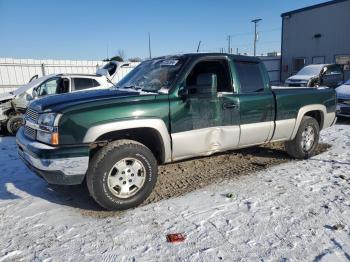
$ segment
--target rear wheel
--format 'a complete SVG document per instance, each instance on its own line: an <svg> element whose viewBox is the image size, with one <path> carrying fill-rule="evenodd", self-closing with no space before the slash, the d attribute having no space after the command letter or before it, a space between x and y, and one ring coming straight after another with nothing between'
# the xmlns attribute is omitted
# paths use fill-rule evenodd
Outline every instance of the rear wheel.
<svg viewBox="0 0 350 262"><path fill-rule="evenodd" d="M129 140L121 140L110 143L95 154L90 163L86 179L89 192L96 202L104 208L110 210L122 210L138 206L150 195L156 183L157 175L157 162L151 151L145 146L135 141Z"/></svg>
<svg viewBox="0 0 350 262"><path fill-rule="evenodd" d="M10 118L7 123L7 128L8 132L12 135L16 135L16 134L19 129L24 123L24 119L22 115L17 115L10 117Z"/></svg>
<svg viewBox="0 0 350 262"><path fill-rule="evenodd" d="M297 133L294 139L285 143L286 150L289 155L295 158L302 159L307 158L313 155L317 147L319 139L319 134L320 128L318 122L313 118L308 116L304 116L301 122Z"/></svg>

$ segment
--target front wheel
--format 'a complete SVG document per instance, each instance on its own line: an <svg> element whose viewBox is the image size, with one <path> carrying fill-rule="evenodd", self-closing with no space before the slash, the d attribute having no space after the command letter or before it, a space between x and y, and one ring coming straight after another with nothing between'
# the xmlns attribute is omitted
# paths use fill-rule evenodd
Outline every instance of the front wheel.
<svg viewBox="0 0 350 262"><path fill-rule="evenodd" d="M129 140L121 140L110 143L95 154L90 163L86 178L88 189L91 195L99 205L108 210L123 210L135 207L142 203L151 193L156 183L157 175L157 162L151 151L145 146L135 141Z"/></svg>
<svg viewBox="0 0 350 262"><path fill-rule="evenodd" d="M304 116L301 122L297 133L294 139L285 143L285 147L288 154L293 157L299 159L304 159L309 157L313 155L318 145L320 128L318 122L313 118L308 116Z"/></svg>
<svg viewBox="0 0 350 262"><path fill-rule="evenodd" d="M16 135L16 134L20 127L24 124L24 120L23 115L17 115L10 117L10 118L7 123L7 128L8 132L12 135Z"/></svg>

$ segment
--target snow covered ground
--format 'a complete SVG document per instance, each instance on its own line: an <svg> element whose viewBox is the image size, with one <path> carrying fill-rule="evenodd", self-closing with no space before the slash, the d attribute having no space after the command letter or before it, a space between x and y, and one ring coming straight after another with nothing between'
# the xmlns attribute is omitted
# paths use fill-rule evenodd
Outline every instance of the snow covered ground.
<svg viewBox="0 0 350 262"><path fill-rule="evenodd" d="M166 260L217 261L221 260L266 261L350 261L350 126L338 125L322 132L321 141L333 145L328 151L304 161L293 161L242 177L233 181L213 185L180 197L161 201L108 217L100 218L88 215L81 210L85 207L76 207L64 190L59 193L48 187L46 183L32 174L17 157L15 142L13 138L0 138L0 261L27 260L65 261L69 260L122 261L162 261ZM166 242L166 233L184 232L188 237L184 243L171 244ZM226 193L233 193L233 198L227 198Z"/></svg>

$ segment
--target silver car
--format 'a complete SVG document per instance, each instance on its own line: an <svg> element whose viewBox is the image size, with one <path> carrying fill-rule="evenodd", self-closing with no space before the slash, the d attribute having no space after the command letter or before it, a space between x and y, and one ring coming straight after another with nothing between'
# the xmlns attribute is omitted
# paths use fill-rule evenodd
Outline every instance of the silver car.
<svg viewBox="0 0 350 262"><path fill-rule="evenodd" d="M336 89L337 97L338 101L337 106L337 115L343 117L350 117L350 79L343 84L337 88Z"/></svg>

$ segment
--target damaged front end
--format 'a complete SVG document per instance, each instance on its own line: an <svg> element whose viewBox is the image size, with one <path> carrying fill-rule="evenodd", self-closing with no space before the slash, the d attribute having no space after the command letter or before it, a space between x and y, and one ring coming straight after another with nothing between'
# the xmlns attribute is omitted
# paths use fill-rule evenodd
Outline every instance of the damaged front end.
<svg viewBox="0 0 350 262"><path fill-rule="evenodd" d="M24 121L23 118L23 114L25 113L28 103L28 101L24 98L20 96L16 97L16 96L11 97L13 98L7 97L0 101L0 127L1 131L6 130L11 134L15 134Z"/></svg>

